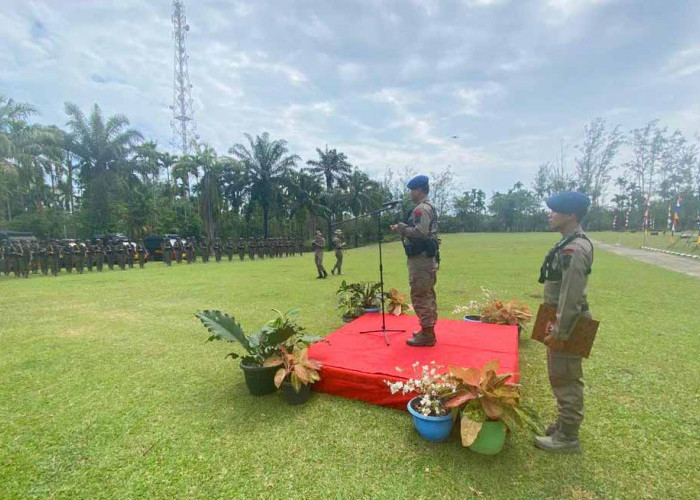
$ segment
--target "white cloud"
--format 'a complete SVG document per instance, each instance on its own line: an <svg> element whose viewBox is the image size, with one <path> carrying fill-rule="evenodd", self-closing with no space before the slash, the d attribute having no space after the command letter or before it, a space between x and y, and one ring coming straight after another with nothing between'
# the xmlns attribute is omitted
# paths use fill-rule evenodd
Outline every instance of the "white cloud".
<svg viewBox="0 0 700 500"><path fill-rule="evenodd" d="M683 78L695 74L700 71L700 45L695 45L686 48L676 53L671 56L663 71L667 75L672 78Z"/></svg>

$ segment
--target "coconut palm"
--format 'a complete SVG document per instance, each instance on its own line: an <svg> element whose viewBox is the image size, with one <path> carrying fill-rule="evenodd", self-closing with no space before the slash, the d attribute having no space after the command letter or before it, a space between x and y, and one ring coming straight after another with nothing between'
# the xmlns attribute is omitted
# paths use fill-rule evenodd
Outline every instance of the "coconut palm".
<svg viewBox="0 0 700 500"><path fill-rule="evenodd" d="M265 238L269 237L269 217L272 204L279 196L279 192L288 172L300 158L296 155L290 155L285 140L271 140L269 134L266 132L254 138L248 134L244 134L250 143L248 147L242 144L236 144L229 149L229 153L242 162L246 170L251 197L251 201L255 201L259 203L263 211L263 225Z"/></svg>

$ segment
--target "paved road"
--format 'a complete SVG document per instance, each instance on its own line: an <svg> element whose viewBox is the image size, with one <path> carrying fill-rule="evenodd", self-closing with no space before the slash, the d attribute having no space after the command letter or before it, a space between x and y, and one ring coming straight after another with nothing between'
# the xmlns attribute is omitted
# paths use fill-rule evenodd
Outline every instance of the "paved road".
<svg viewBox="0 0 700 500"><path fill-rule="evenodd" d="M623 256L662 267L671 270L695 277L700 279L700 261L688 258L656 252L603 243L594 241L596 249L600 249Z"/></svg>

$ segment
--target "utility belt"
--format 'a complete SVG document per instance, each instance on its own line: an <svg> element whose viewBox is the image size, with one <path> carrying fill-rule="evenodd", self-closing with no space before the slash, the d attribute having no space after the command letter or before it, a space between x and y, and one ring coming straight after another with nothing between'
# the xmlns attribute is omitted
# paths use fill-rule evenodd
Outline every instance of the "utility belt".
<svg viewBox="0 0 700 500"><path fill-rule="evenodd" d="M407 257L412 257L420 254L424 252L429 257L437 257L439 261L439 243L436 237L431 237L427 239L412 240L405 238L403 241L404 250Z"/></svg>

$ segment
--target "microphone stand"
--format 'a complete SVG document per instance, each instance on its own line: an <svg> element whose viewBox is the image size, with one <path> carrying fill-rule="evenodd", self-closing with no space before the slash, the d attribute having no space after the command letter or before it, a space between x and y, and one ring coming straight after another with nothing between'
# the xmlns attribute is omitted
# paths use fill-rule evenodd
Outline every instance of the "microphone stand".
<svg viewBox="0 0 700 500"><path fill-rule="evenodd" d="M334 224L335 226L361 218L373 216L377 219L377 237L379 252L380 290L382 324L381 329L360 331L360 334L373 333L381 332L387 346L391 345L390 344L387 333L390 332L406 332L402 329L386 329L385 312L385 295L384 290L383 267L382 243L383 237L381 229L381 214L392 209L396 205L388 204L375 211Z"/></svg>

